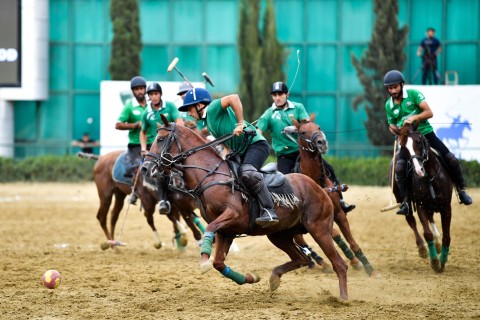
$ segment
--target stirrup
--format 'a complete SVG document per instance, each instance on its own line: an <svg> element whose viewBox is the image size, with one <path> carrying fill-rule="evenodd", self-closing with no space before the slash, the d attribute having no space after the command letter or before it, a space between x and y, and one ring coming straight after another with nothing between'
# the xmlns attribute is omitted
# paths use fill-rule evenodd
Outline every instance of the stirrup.
<svg viewBox="0 0 480 320"><path fill-rule="evenodd" d="M162 214L169 214L171 210L171 206L169 201L167 200L161 200L159 203L159 213Z"/></svg>
<svg viewBox="0 0 480 320"><path fill-rule="evenodd" d="M266 228L270 226L279 222L278 218L274 210L272 209L268 210L264 208L260 217L256 218L255 222L263 228Z"/></svg>
<svg viewBox="0 0 480 320"><path fill-rule="evenodd" d="M459 201L461 204L470 205L474 202L473 201L471 197L468 194L465 189L461 189L463 190L458 191L458 195Z"/></svg>
<svg viewBox="0 0 480 320"><path fill-rule="evenodd" d="M405 200L401 205L399 210L396 213L396 214L401 215L405 215L405 216L410 214L409 206L407 202Z"/></svg>

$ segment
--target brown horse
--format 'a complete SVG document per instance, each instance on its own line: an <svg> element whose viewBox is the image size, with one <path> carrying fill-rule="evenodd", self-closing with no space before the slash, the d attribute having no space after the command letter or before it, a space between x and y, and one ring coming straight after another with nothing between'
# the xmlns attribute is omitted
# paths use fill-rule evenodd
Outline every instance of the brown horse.
<svg viewBox="0 0 480 320"><path fill-rule="evenodd" d="M417 130L417 123L412 126L407 124L402 127L398 139L402 149L409 158L412 165L412 174L408 176L409 201L416 210L424 231L423 237L427 243L431 266L438 273L443 272L448 259L450 243L451 204L453 185L452 181L447 170L441 161L439 156L431 149L426 138ZM439 252L435 245L434 233L439 233L433 225L433 233L430 227L433 220L433 216L435 212L439 212L441 217L442 231L443 233L440 257L438 257ZM396 196L398 200L398 192ZM409 217L414 219L412 215Z"/></svg>
<svg viewBox="0 0 480 320"><path fill-rule="evenodd" d="M276 290L280 284L280 279L283 274L309 264L306 255L298 249L293 240L296 234L307 232L315 239L331 262L339 280L340 299L348 300L347 283L347 266L336 250L331 235L333 220L333 204L326 192L307 176L293 173L285 176L293 192L288 197L291 201L281 206L276 205L275 209L280 221L276 224L266 228L262 228L250 222L255 219L249 215L249 204L253 197L248 195L248 191L241 187L228 163L218 155L212 147L213 143L205 144L204 140L190 129L169 122L163 117L164 126L159 126L156 139L146 157L141 172L146 176L173 171L181 171L184 175L187 189L200 200L202 214L208 225L204 234L201 252L201 272L205 273L213 267L223 275L239 284L259 282L259 277L252 273L242 274L225 265L225 260L233 240L237 236L242 234L259 235L266 235L272 243L287 254L291 261L274 268L270 277L270 291ZM216 243L213 263L209 260L212 250L212 243L214 236ZM223 138L216 141L221 144Z"/></svg>
<svg viewBox="0 0 480 320"><path fill-rule="evenodd" d="M340 191L345 191L349 188L345 185L339 186L335 185L327 174L322 157L328 150L328 142L326 137L318 125L314 122L315 117L313 113L308 121L300 122L292 119L298 135L298 141L300 156L299 171L313 179L316 183L327 191L334 205L334 221L338 226L350 246L350 250L337 229L333 228L332 233L332 237L348 258L355 269L361 269L362 264L369 276L377 277L381 275L375 270L362 251L352 234L347 217L340 204Z"/></svg>
<svg viewBox="0 0 480 320"><path fill-rule="evenodd" d="M97 213L97 218L108 242L102 243L101 247L104 251L109 248L117 248L114 240L115 232L115 227L124 204L125 197L132 192L132 185L115 181L112 176L113 168L117 159L124 151L118 150L101 156L79 153L80 157L93 159L97 161L94 167L94 178L100 202L100 206ZM172 201L172 211L167 217L172 221L176 240L179 249L186 245L186 236L178 222L180 213L185 221L192 231L195 239L201 242L202 234L197 228L197 224L200 229L203 228L196 219L199 219L192 212L196 207L194 199L187 195L183 195L176 192L169 192L168 194ZM143 178L140 173L137 178L136 190L141 202L147 222L152 230L155 241L153 246L158 249L161 248L162 244L154 223L154 214L157 201L154 192L143 185ZM113 196L115 196L115 200L114 205L111 211L110 224L110 230L107 226L107 219Z"/></svg>

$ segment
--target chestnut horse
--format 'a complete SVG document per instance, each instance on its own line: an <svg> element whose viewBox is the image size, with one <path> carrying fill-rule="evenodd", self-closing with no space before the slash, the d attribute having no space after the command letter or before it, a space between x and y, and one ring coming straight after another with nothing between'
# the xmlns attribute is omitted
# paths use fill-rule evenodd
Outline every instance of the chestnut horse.
<svg viewBox="0 0 480 320"><path fill-rule="evenodd" d="M338 192L347 190L349 188L345 185L338 186L334 184L328 175L325 167L323 163L322 155L328 151L328 142L324 133L318 125L314 121L315 117L312 113L308 121L299 122L292 118L292 120L298 134L298 138L297 142L299 146L300 159L299 164L299 172L308 176L313 179L316 183L327 191L334 205L334 220L350 246L350 250L337 229L333 228L332 237L345 254L355 269L360 270L362 263L365 270L369 276L377 277L381 275L375 270L362 251L352 234L347 217L340 205L340 196Z"/></svg>
<svg viewBox="0 0 480 320"><path fill-rule="evenodd" d="M93 170L94 178L100 202L100 206L97 213L97 218L103 231L107 239L107 243L102 243L101 248L104 250L116 247L114 239L115 233L115 227L124 204L125 197L132 192L132 185L115 181L112 174L116 159L125 151L117 150L101 156L82 153L77 154L83 158L87 158L97 160ZM180 212L185 221L192 231L195 239L200 242L203 234L197 228L203 229L198 217L193 214L193 211L196 207L194 199L188 195L177 192L169 192L168 195L172 203L172 211L167 217L172 221L178 248L181 249L186 243L186 237L185 232L179 229L178 223ZM136 190L141 202L147 222L152 230L155 241L153 246L158 249L161 248L162 244L154 223L154 214L156 205L158 201L155 196L154 192L143 185L143 178L140 173L137 178ZM112 201L114 195L115 199L114 205L111 211L110 224L110 231L107 225L107 217Z"/></svg>
<svg viewBox="0 0 480 320"><path fill-rule="evenodd" d="M413 172L408 175L407 185L409 190L409 201L416 210L424 231L423 237L427 243L431 266L435 272L440 273L444 271L445 265L448 259L450 243L451 204L453 184L449 174L439 157L430 147L427 140L417 129L417 124L412 125L405 124L401 129L398 140L403 151L409 158L412 165ZM433 233L430 227L433 220L433 216L435 212L439 212L441 217L442 230L443 234L441 248L439 253L435 245L434 233L439 233L433 225ZM398 192L396 196L398 200ZM410 217L414 219L412 214Z"/></svg>
<svg viewBox="0 0 480 320"><path fill-rule="evenodd" d="M291 261L274 268L270 277L270 290L274 291L279 287L281 275L308 264L308 257L294 244L293 237L297 234L307 231L320 246L330 261L339 281L340 299L348 300L347 283L347 266L336 250L331 235L333 220L333 204L326 192L307 176L294 173L283 176L292 189L293 194L289 194L290 203L274 206L280 222L264 229L250 222L255 218L250 217L249 204L253 199L237 180L228 162L220 157L212 146L216 143L221 143L233 135L223 137L206 144L204 140L193 131L185 127L170 123L162 116L163 126L158 125L157 136L142 166L142 173L147 177L158 174L167 174L171 171L180 171L184 175L186 187L199 201L202 214L208 225L204 234L201 252L200 269L203 274L213 267L223 275L239 284L260 282L260 278L252 273L243 274L233 270L224 263L233 240L238 235L247 234L257 236L265 234L272 243L287 254ZM209 259L212 252L212 243L214 236L216 245L213 263Z"/></svg>

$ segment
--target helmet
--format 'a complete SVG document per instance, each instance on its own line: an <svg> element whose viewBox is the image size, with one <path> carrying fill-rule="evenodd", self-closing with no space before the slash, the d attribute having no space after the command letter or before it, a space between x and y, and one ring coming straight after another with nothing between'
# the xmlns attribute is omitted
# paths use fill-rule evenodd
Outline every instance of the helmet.
<svg viewBox="0 0 480 320"><path fill-rule="evenodd" d="M395 84L404 83L405 81L403 74L397 70L391 70L387 72L384 77L384 86L394 85Z"/></svg>
<svg viewBox="0 0 480 320"><path fill-rule="evenodd" d="M187 81L181 83L178 90L179 90L177 94L177 95L181 96L180 95L184 94L192 88L192 87Z"/></svg>
<svg viewBox="0 0 480 320"><path fill-rule="evenodd" d="M162 93L162 89L160 85L156 82L150 83L146 91L148 95L149 94L152 92L160 92L161 95Z"/></svg>
<svg viewBox="0 0 480 320"><path fill-rule="evenodd" d="M184 105L180 106L178 110L184 112L188 111L188 107L192 105L194 105L198 103L202 103L206 105L210 104L212 102L212 98L210 94L206 89L202 88L191 88L186 94L184 98Z"/></svg>
<svg viewBox="0 0 480 320"><path fill-rule="evenodd" d="M272 86L271 94L279 92L284 93L288 93L288 88L286 84L282 82L274 82Z"/></svg>
<svg viewBox="0 0 480 320"><path fill-rule="evenodd" d="M142 86L145 87L147 86L144 78L140 76L134 76L130 81L131 89Z"/></svg>

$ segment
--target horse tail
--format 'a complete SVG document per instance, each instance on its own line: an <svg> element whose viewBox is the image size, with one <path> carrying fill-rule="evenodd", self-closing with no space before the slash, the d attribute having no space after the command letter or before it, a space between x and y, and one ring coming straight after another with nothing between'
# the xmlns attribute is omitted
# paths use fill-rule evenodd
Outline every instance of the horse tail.
<svg viewBox="0 0 480 320"><path fill-rule="evenodd" d="M77 155L78 157L86 159L97 160L99 159L99 156L94 154L81 152L78 152Z"/></svg>

